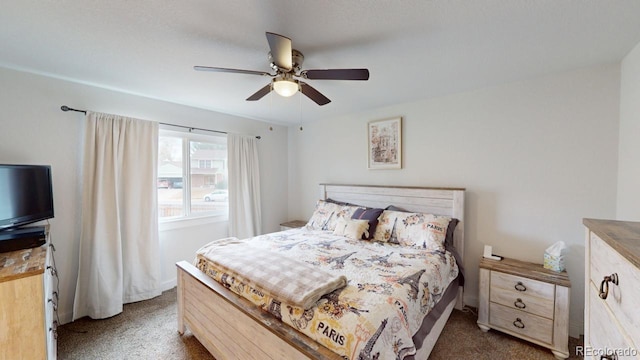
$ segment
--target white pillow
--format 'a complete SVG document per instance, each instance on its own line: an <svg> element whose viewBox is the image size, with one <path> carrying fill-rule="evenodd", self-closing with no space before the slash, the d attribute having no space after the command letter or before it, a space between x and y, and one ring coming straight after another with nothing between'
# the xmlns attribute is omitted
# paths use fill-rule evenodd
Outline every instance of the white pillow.
<svg viewBox="0 0 640 360"><path fill-rule="evenodd" d="M369 235L368 231L369 227L369 223L368 220L338 218L333 234L342 236L353 239L362 239L364 233L367 238Z"/></svg>

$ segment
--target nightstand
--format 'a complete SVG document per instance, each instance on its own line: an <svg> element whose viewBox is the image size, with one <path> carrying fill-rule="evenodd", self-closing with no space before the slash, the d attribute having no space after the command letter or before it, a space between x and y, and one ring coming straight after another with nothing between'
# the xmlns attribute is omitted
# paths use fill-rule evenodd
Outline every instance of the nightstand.
<svg viewBox="0 0 640 360"><path fill-rule="evenodd" d="M482 258L479 265L480 271L478 320L477 324L484 333L490 329L494 329L545 347L551 349L556 358L563 359L569 357L568 342L569 314L569 294L570 282L566 272L556 272L544 269L542 265L505 258L499 261Z"/></svg>
<svg viewBox="0 0 640 360"><path fill-rule="evenodd" d="M280 224L280 229L281 231L293 229L298 228L300 228L306 225L307 221L299 220L295 220L286 222Z"/></svg>

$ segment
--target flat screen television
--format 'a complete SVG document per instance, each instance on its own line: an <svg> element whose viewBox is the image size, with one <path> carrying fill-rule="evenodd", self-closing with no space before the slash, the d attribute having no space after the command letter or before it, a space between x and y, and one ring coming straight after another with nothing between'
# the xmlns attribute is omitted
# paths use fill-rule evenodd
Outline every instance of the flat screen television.
<svg viewBox="0 0 640 360"><path fill-rule="evenodd" d="M51 167L44 165L6 165L0 164L0 231L14 228L54 217L54 212L52 186Z"/></svg>

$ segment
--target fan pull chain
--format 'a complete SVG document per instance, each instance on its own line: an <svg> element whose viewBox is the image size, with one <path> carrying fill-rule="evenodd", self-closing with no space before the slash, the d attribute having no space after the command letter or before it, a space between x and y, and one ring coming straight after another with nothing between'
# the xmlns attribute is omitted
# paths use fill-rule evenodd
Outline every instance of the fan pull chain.
<svg viewBox="0 0 640 360"><path fill-rule="evenodd" d="M302 123L302 93L300 90L298 95L299 101L299 121L300 125L299 130L301 131L303 130Z"/></svg>

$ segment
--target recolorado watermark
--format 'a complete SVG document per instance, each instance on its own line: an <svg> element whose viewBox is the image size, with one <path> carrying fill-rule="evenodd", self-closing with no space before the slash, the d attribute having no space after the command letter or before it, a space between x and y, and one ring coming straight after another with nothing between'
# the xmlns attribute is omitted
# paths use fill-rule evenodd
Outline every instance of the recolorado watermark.
<svg viewBox="0 0 640 360"><path fill-rule="evenodd" d="M637 349L631 347L623 348L612 348L606 347L600 348L596 348L589 346L576 346L576 355L581 356L589 356L594 357L608 355L615 355L621 357L637 357L639 353Z"/></svg>

